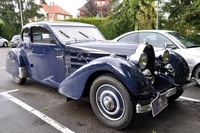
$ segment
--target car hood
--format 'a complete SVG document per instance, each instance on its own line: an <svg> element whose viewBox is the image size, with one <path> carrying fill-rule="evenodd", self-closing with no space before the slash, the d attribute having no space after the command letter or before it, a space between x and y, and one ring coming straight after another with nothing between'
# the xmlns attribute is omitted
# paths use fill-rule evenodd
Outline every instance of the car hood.
<svg viewBox="0 0 200 133"><path fill-rule="evenodd" d="M188 55L198 57L200 58L200 53L199 55L200 49L200 47L195 47L197 48L193 48L181 49L180 54L183 55Z"/></svg>
<svg viewBox="0 0 200 133"><path fill-rule="evenodd" d="M97 53L102 54L100 53L107 54L111 54L113 53L117 55L124 55L129 56L135 53L135 51L139 45L140 44L136 44L132 45L134 44L120 43L114 43L116 42L110 43L101 41L97 42L97 40L94 44L94 42L76 43L68 45L65 46L71 49L80 49L86 52L87 50L90 53Z"/></svg>

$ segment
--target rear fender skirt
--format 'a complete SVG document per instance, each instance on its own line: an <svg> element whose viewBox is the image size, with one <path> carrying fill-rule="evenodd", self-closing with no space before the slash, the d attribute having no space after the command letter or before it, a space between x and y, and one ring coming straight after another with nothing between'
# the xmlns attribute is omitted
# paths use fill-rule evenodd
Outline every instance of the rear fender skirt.
<svg viewBox="0 0 200 133"><path fill-rule="evenodd" d="M23 56L22 51L21 49L14 48L10 50L7 55L6 62L6 71L12 75L16 76L20 78L26 78L28 76L27 72L26 67Z"/></svg>
<svg viewBox="0 0 200 133"><path fill-rule="evenodd" d="M74 99L78 99L81 97L85 87L85 85L89 77L94 73L100 71L106 71L112 73L118 77L124 84L129 90L131 92L135 95L138 93L142 92L146 91L145 92L149 91L150 86L148 85L148 81L138 68L137 66L136 66L132 63L128 61L123 58L117 57L108 56L106 57L102 57L94 60L88 63L80 68L65 79L63 80L59 86L59 92L64 95L70 98Z"/></svg>

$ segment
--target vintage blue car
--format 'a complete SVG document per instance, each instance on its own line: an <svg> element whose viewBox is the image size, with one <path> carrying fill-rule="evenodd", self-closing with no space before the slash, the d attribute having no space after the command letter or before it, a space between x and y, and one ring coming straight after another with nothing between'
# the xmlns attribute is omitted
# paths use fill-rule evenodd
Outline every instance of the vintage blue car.
<svg viewBox="0 0 200 133"><path fill-rule="evenodd" d="M144 113L152 111L152 115L155 116L167 106L169 101L173 101L183 94L184 89L194 86L198 83L195 79L191 81L187 82L189 74L189 69L185 60L177 53L163 49L155 52L152 46L148 44L109 43L94 25L72 22L36 22L25 25L22 30L21 37L22 42L16 48L12 48L7 54L6 67L6 71L12 75L15 82L23 85L28 77L39 82L53 87L58 88L59 92L67 97L68 100L77 99L84 97L89 96L92 108L95 114L102 123L116 129L122 129L128 126L135 115L135 113Z"/></svg>

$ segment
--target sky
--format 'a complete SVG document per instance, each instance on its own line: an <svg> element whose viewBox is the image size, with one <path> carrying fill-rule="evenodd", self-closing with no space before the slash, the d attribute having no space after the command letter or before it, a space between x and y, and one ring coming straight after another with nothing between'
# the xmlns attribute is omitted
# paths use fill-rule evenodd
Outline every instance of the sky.
<svg viewBox="0 0 200 133"><path fill-rule="evenodd" d="M82 7L87 1L85 0L45 0L48 5L50 5L50 2L54 2L54 4L59 6L72 15L74 16L72 17L76 17L78 13L78 9Z"/></svg>

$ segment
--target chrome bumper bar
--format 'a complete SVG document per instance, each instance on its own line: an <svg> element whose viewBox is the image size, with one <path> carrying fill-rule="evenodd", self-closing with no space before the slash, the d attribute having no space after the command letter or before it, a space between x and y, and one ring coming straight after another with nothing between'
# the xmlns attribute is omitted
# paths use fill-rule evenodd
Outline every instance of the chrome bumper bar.
<svg viewBox="0 0 200 133"><path fill-rule="evenodd" d="M136 106L136 113L145 113L153 110L152 109L151 103L147 105L142 105L138 103ZM200 79L198 80L193 78L191 81L192 82L187 83L182 86L183 90L185 90L192 87L196 86L198 83L200 86ZM175 87L173 88L172 88L168 90L165 92L167 98L168 97L169 97L175 94L176 94L177 88Z"/></svg>
<svg viewBox="0 0 200 133"><path fill-rule="evenodd" d="M143 105L142 107L142 105L138 103L136 106L136 113L143 113L150 112L152 109L151 103L147 105ZM173 88L172 88L166 91L165 93L167 97L169 97L173 95L177 92L177 88L175 87Z"/></svg>

